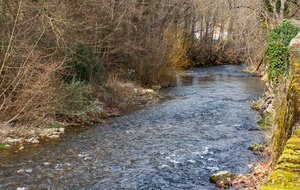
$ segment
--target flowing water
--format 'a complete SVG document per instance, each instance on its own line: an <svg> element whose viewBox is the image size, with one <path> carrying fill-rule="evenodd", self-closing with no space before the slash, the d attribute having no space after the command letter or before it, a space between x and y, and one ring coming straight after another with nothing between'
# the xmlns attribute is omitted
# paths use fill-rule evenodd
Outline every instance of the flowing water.
<svg viewBox="0 0 300 190"><path fill-rule="evenodd" d="M67 134L58 141L53 141L39 145L25 145L25 149L21 151L11 150L0 152L1 167L0 174L0 189L109 189L195 189L199 190L218 189L207 180L211 174L224 170L245 174L251 170L246 165L257 162L257 158L246 148L252 144L263 140L261 132L256 130L248 130L256 127L257 112L250 108L251 101L264 93L264 85L258 77L242 72L243 66L234 66L228 65L208 68L197 68L177 78L177 86L162 90L162 95L170 97L160 103L146 107L128 115L108 120L108 124L89 127L79 127L67 130Z"/></svg>

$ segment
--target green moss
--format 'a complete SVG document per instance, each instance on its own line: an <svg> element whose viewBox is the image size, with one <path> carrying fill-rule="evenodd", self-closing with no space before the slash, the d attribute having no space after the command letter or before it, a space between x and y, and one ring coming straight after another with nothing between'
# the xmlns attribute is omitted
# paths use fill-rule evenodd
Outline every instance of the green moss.
<svg viewBox="0 0 300 190"><path fill-rule="evenodd" d="M294 135L300 138L300 129L296 129L294 132Z"/></svg>
<svg viewBox="0 0 300 190"><path fill-rule="evenodd" d="M294 155L298 156L296 155L300 156L300 153L294 151L300 149L300 147L298 146L293 145L289 146L288 145L290 144L287 144L282 154L282 156L287 155Z"/></svg>
<svg viewBox="0 0 300 190"><path fill-rule="evenodd" d="M274 151L273 162L276 163L275 170L270 174L267 182L261 186L261 189L279 190L284 189L300 189L300 123L295 131L293 131L294 126L298 124L300 119L300 101L299 97L300 93L300 63L299 59L300 53L298 52L292 52L292 56L290 60L290 69L289 74L285 80L284 80L286 84L282 84L287 86L286 92L282 94L282 102L279 106L277 110L277 121L275 130L273 132L272 146Z"/></svg>
<svg viewBox="0 0 300 190"><path fill-rule="evenodd" d="M270 130L272 126L272 117L271 119L272 115L270 113L267 113L263 114L263 116L259 116L257 120L259 121L257 122L259 126L257 127L264 130Z"/></svg>
<svg viewBox="0 0 300 190"><path fill-rule="evenodd" d="M263 190L280 190L285 189L294 190L298 190L300 187L300 174L282 170L276 170L270 174L266 183L262 185L260 189Z"/></svg>
<svg viewBox="0 0 300 190"><path fill-rule="evenodd" d="M272 147L275 154L273 156L273 161L276 162L280 155L283 147L282 148L283 141L284 143L285 129L285 123L287 111L287 106L288 102L286 100L284 103L279 109L277 116L277 128L273 133L273 138Z"/></svg>
<svg viewBox="0 0 300 190"><path fill-rule="evenodd" d="M298 163L287 162L289 161L287 160L284 161L286 162L282 162L276 165L275 169L277 170L279 169L292 172L299 171L300 171L300 164ZM292 159L290 160L291 162L293 158L291 156L288 158Z"/></svg>
<svg viewBox="0 0 300 190"><path fill-rule="evenodd" d="M300 75L298 74L293 74L294 78L300 78Z"/></svg>
<svg viewBox="0 0 300 190"><path fill-rule="evenodd" d="M294 135L288 140L287 144L292 144L300 147L300 138Z"/></svg>
<svg viewBox="0 0 300 190"><path fill-rule="evenodd" d="M5 149L10 148L5 145L7 144L1 143L0 143L0 149Z"/></svg>

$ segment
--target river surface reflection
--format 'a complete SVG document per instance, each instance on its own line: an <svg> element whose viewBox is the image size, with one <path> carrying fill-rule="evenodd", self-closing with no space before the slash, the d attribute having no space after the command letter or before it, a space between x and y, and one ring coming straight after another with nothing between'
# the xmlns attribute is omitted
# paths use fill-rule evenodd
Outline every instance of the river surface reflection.
<svg viewBox="0 0 300 190"><path fill-rule="evenodd" d="M250 171L247 165L256 162L257 158L251 153L247 149L252 143L262 141L261 131L248 131L256 126L257 111L250 109L251 101L262 95L264 91L264 84L258 77L242 72L243 66L236 66L228 65L224 66L194 69L177 78L177 86L163 90L161 95L170 96L169 100L147 107L125 116L109 119L108 124L82 128L78 128L68 132L61 140L34 146L28 144L24 150L11 155L9 151L1 152L0 189L131 189L195 189L199 190L212 189L218 189L207 180L211 174L224 170L244 174Z"/></svg>

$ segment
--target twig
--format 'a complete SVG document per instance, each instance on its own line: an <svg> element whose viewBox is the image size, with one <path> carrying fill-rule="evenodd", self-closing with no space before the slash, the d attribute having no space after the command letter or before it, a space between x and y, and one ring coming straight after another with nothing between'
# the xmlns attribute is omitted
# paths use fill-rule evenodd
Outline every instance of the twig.
<svg viewBox="0 0 300 190"><path fill-rule="evenodd" d="M256 70L257 72L260 67L263 61L264 56L263 56L260 61L258 66L257 66Z"/></svg>

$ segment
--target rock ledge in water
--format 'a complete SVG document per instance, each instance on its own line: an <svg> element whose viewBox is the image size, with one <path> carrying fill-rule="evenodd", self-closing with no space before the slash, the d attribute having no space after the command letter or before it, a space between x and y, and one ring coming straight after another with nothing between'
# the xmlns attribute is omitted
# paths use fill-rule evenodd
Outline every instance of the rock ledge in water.
<svg viewBox="0 0 300 190"><path fill-rule="evenodd" d="M210 182L215 183L217 187L223 188L222 187L228 188L227 187L231 186L233 180L235 179L236 175L233 173L231 173L227 171L221 171L221 172L214 174L209 177Z"/></svg>

